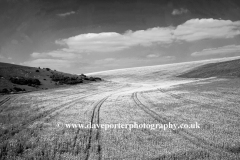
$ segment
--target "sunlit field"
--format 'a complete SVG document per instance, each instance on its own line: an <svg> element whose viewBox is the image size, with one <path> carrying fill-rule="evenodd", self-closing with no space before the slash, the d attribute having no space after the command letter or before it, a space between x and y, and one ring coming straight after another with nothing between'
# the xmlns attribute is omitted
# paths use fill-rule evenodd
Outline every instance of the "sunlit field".
<svg viewBox="0 0 240 160"><path fill-rule="evenodd" d="M66 160L125 159L133 160L138 159L167 160L184 159L199 160L240 160L240 107L240 78L218 78L212 77L203 79L197 78L189 79L175 77L178 75L200 65L220 60L205 61L167 65L118 70L92 74L104 79L104 81L41 91L12 95L5 95L0 97L0 159L15 159L19 160L32 159ZM110 128L106 129L100 127L92 128L66 127L66 124L90 124L96 124L170 124L199 124L200 128L169 128L165 129L157 128L153 129L147 128Z"/></svg>

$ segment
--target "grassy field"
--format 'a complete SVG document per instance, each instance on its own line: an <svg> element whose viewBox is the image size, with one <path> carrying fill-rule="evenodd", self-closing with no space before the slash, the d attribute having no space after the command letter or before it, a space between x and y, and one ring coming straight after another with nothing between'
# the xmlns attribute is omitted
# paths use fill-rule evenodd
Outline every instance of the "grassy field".
<svg viewBox="0 0 240 160"><path fill-rule="evenodd" d="M240 79L236 77L226 78L189 78L176 77L182 73L190 71L194 68L212 62L217 62L222 60L205 61L158 66L119 70L92 74L106 80L93 83L77 85L14 95L4 95L0 97L0 159L7 160L43 159L50 160L98 160L127 159L131 160L140 159L163 160L236 160L240 159L240 110L239 106L240 100ZM165 130L160 128L155 129L145 128L120 129L88 128L72 127L68 128L65 124L90 124L96 124L158 124L191 124L198 123L201 128L169 128Z"/></svg>
<svg viewBox="0 0 240 160"><path fill-rule="evenodd" d="M6 94L11 94L28 92L32 91L45 90L53 88L65 87L70 85L83 84L97 81L101 80L100 78L96 77L89 77L83 74L79 75L60 72L49 68L31 67L12 64L4 63L0 62L0 93L1 95Z"/></svg>

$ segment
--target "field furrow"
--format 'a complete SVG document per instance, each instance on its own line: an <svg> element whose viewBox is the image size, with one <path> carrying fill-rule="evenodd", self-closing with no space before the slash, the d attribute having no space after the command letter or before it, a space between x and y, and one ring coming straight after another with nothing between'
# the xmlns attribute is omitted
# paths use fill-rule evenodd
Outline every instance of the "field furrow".
<svg viewBox="0 0 240 160"><path fill-rule="evenodd" d="M219 154L222 157L226 157L236 158L236 156L232 153L217 146L209 143L205 140L192 134L186 130L182 128L180 128L176 130L174 130L170 128L173 133L177 134L183 138L187 140L191 143L208 151ZM142 103L141 102L138 98L138 93L136 92L132 94L132 97L137 106L143 110L153 118L157 120L161 123L163 124L172 123L169 119L163 116L158 114Z"/></svg>

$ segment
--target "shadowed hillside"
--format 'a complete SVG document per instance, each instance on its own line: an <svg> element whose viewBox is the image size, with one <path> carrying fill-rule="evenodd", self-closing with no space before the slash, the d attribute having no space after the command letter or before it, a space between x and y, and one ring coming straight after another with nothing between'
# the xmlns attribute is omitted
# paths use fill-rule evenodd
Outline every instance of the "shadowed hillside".
<svg viewBox="0 0 240 160"><path fill-rule="evenodd" d="M50 68L40 68L31 67L16 65L5 63L0 63L0 93L12 93L30 91L54 88L61 86L74 85L74 84L87 83L93 81L98 81L102 79L95 77L87 77L87 76L83 74L79 75L75 75L61 72L55 70L51 70Z"/></svg>
<svg viewBox="0 0 240 160"><path fill-rule="evenodd" d="M233 60L225 62L212 63L204 65L203 65L183 74L179 75L179 77L188 78L200 78L217 77L240 77L240 59L236 59L238 60Z"/></svg>

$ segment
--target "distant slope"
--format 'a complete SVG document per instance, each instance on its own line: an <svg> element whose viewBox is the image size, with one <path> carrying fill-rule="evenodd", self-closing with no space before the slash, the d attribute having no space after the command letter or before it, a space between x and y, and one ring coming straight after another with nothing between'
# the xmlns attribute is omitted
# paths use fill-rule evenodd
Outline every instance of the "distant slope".
<svg viewBox="0 0 240 160"><path fill-rule="evenodd" d="M0 63L0 93L12 93L30 91L46 89L53 88L75 84L84 83L88 83L88 82L101 80L100 78L94 77L88 77L84 74L80 75L75 75L61 72L54 70L49 69L51 68L39 68L23 66L5 63Z"/></svg>
<svg viewBox="0 0 240 160"><path fill-rule="evenodd" d="M200 66L207 64L218 62L228 61L232 60L239 59L240 57L230 57L226 58L222 58L205 60L197 61L186 62L170 64L159 65L153 66L149 66L130 68L106 71L91 73L86 74L86 75L90 76L95 76L103 78L104 80L117 82L124 83L132 83L145 84L153 86L154 85L163 87L176 82L177 83L188 82L193 80L191 79L181 78L177 76L183 73L186 73L191 70Z"/></svg>
<svg viewBox="0 0 240 160"><path fill-rule="evenodd" d="M201 78L218 77L240 77L240 59L236 59L238 60L233 60L224 62L212 63L203 65L193 69L185 73L178 76L178 77L187 78Z"/></svg>

